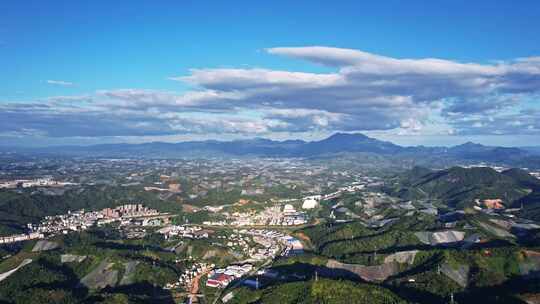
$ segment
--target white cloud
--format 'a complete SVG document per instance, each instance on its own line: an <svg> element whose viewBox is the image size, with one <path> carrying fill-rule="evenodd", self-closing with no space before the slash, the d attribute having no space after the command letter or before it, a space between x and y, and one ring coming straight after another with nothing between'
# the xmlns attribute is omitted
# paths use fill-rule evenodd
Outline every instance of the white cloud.
<svg viewBox="0 0 540 304"><path fill-rule="evenodd" d="M281 71L262 69L192 69L189 76L179 77L171 77L170 79L187 82L207 88L226 91L231 90L259 88L281 86L289 86L309 88L317 87L332 86L338 85L343 79L340 75L332 74L320 74L296 72Z"/></svg>
<svg viewBox="0 0 540 304"><path fill-rule="evenodd" d="M442 74L442 75L467 73L468 74L493 75L501 72L497 66L482 65L474 63L460 63L452 61L432 58L420 59L399 59L372 54L358 50L316 46L310 47L282 47L266 49L271 54L276 54L310 61L326 65L340 67L346 67L364 73L385 75L409 73L430 74Z"/></svg>
<svg viewBox="0 0 540 304"><path fill-rule="evenodd" d="M45 130L52 136L75 136L78 132L86 136L127 136L219 133L228 134L271 134L275 132L377 131L394 130L396 134L410 135L421 134L503 134L516 133L535 134L540 128L537 117L522 110L524 101L540 94L540 57L521 58L487 64L465 63L450 60L430 58L416 59L387 57L356 50L314 46L310 47L281 47L267 49L267 53L301 59L335 68L332 72L314 73L256 68L198 69L190 70L188 75L170 77L170 79L190 84L191 89L183 93L132 88L101 90L92 95L51 97L44 102L1 106L0 112L7 120L0 125L7 131L34 130ZM50 84L70 86L72 82L48 80ZM62 123L73 127L60 131Z"/></svg>
<svg viewBox="0 0 540 304"><path fill-rule="evenodd" d="M62 86L66 87L73 86L74 84L73 82L58 80L46 80L46 83L54 85Z"/></svg>

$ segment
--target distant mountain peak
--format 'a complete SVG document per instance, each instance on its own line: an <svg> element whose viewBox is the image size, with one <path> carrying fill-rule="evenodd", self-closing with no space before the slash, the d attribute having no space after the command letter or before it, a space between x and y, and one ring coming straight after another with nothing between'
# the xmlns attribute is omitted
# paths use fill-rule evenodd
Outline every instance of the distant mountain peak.
<svg viewBox="0 0 540 304"><path fill-rule="evenodd" d="M363 139L361 140L369 139L373 139L361 133L344 133L338 132L322 140L323 141L329 141L342 140L346 140Z"/></svg>
<svg viewBox="0 0 540 304"><path fill-rule="evenodd" d="M457 147L464 147L462 148L469 147L485 147L484 145L477 143L471 142L473 141L469 141L460 145L454 146Z"/></svg>

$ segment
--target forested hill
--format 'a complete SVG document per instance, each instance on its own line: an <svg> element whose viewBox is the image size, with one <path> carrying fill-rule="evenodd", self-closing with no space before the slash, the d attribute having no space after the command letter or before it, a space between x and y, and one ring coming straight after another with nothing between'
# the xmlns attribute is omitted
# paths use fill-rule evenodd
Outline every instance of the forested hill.
<svg viewBox="0 0 540 304"><path fill-rule="evenodd" d="M507 207L515 206L516 202L532 193L540 190L540 181L523 170L515 169L500 172L488 167L476 167L472 168L454 167L444 170L434 171L424 168L416 167L400 175L398 184L389 190L405 199L437 199L453 207L462 207L473 204L476 199L488 199L501 198Z"/></svg>

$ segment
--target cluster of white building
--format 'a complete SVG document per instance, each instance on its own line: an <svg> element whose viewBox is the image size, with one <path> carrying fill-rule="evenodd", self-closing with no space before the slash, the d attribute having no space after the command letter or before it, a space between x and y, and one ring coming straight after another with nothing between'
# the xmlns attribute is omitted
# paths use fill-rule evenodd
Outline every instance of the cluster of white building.
<svg viewBox="0 0 540 304"><path fill-rule="evenodd" d="M104 216L106 218L127 218L136 217L155 216L160 214L157 210L148 208L140 204L126 204L113 208L106 208L100 211Z"/></svg>
<svg viewBox="0 0 540 304"><path fill-rule="evenodd" d="M149 209L140 204L126 204L113 209L108 208L98 211L93 211L87 212L83 209L75 211L70 211L66 214L51 216L47 216L38 224L28 224L29 230L47 235L66 234L72 231L78 231L85 230L94 225L101 225L118 221L124 224L142 222L138 224L144 226L149 224L153 217L166 216L159 213L153 209Z"/></svg>
<svg viewBox="0 0 540 304"><path fill-rule="evenodd" d="M250 262L256 262L276 257L280 250L278 243L278 239L274 239L260 234L247 233L247 230L236 230L228 236L218 236L217 239L226 239L225 246L233 250L242 252L245 256L250 257L245 261ZM259 246L253 246L253 243L257 244ZM260 231L258 230L249 230L252 231Z"/></svg>
<svg viewBox="0 0 540 304"><path fill-rule="evenodd" d="M166 240L172 237L179 237L184 238L197 239L208 238L208 230L204 230L202 227L196 226L173 225L169 225L158 230L157 232L163 235Z"/></svg>
<svg viewBox="0 0 540 304"><path fill-rule="evenodd" d="M359 191L365 188L365 185L360 183L361 182L355 182L351 184L351 185L338 188L338 190L332 193L326 194L321 196L321 200L327 200L335 198L340 196L344 193L353 193L357 191Z"/></svg>
<svg viewBox="0 0 540 304"><path fill-rule="evenodd" d="M0 182L0 189L5 188L9 189L16 188L45 187L61 187L71 185L76 185L76 183L56 181L50 177L43 177L45 178L29 179L31 180L22 179L6 181Z"/></svg>
<svg viewBox="0 0 540 304"><path fill-rule="evenodd" d="M86 210L82 209L74 212L69 211L65 214L53 216L47 216L38 224L28 224L28 227L31 231L41 233L47 235L53 235L62 233L66 234L71 231L78 231L85 230L95 224L99 219L103 218L103 214L99 211L84 212Z"/></svg>
<svg viewBox="0 0 540 304"><path fill-rule="evenodd" d="M297 239L289 235L276 231L264 229L254 229L244 230L239 230L239 233L253 236L253 241L257 243L267 249L266 255L261 258L257 258L256 254L251 255L252 258L261 260L269 258L273 258L279 251L279 245L283 245L284 249L280 255L286 256L294 254L298 254L303 253L303 246L301 242Z"/></svg>
<svg viewBox="0 0 540 304"><path fill-rule="evenodd" d="M204 225L219 226L227 225L236 226L287 226L302 225L307 223L307 216L305 212L297 211L291 204L287 204L282 207L279 205L268 207L259 212L252 211L250 212L245 212L223 213L228 219L224 221L207 221L203 222Z"/></svg>
<svg viewBox="0 0 540 304"><path fill-rule="evenodd" d="M34 232L30 232L32 233L24 234L19 234L1 237L0 238L0 244L5 244L12 243L29 240L36 239L40 239L45 237L42 233Z"/></svg>
<svg viewBox="0 0 540 304"><path fill-rule="evenodd" d="M279 252L280 248L278 244L275 239L269 238L263 235L253 235L251 240L260 246L256 248L251 248L249 254L250 260L261 261L274 258Z"/></svg>
<svg viewBox="0 0 540 304"><path fill-rule="evenodd" d="M204 225L215 226L227 226L227 225L240 227L245 226L290 226L303 225L308 222L308 215L303 211L297 211L293 205L287 203L297 199L290 199L288 200L280 200L284 205L279 204L271 207L267 207L263 210L259 212L254 211L244 212L235 212L231 213L225 212L221 213L226 217L226 220L214 221L207 221L203 222ZM364 189L365 185L361 182L355 182L350 185L338 188L335 192L323 195L315 195L307 196L302 199L302 209L310 210L318 207L321 200L327 200L337 197L346 192L355 192ZM210 211L217 212L222 210L223 206ZM205 210L209 210L205 207Z"/></svg>

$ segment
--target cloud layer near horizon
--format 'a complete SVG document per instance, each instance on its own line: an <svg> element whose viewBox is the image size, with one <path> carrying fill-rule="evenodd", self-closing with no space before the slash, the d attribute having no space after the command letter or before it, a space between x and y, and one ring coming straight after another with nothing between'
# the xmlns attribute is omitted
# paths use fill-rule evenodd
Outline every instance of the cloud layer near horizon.
<svg viewBox="0 0 540 304"><path fill-rule="evenodd" d="M357 50L315 46L311 47L283 47L266 49L267 53L306 61L328 67L334 71L326 73L311 73L257 68L245 69L218 68L194 69L184 76L174 76L169 79L189 84L193 89L183 93L141 89L104 89L85 96L59 96L23 103L0 103L0 114L3 118L0 122L1 136L88 137L121 136L153 136L183 134L226 134L265 135L277 132L350 131L394 131L398 134L519 134L540 135L540 110L537 100L540 89L540 57L520 58L509 61L485 64L460 62L438 59L401 59L375 55Z"/></svg>

